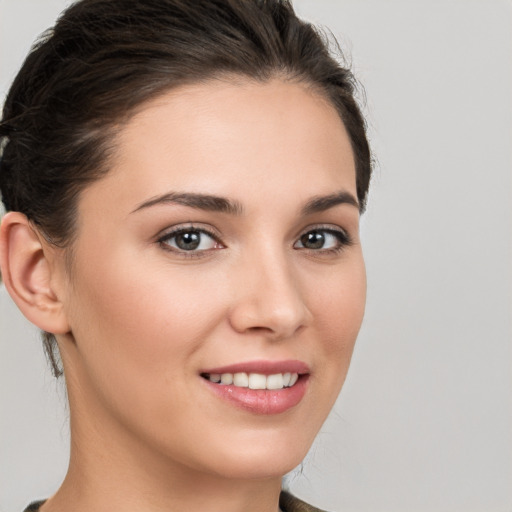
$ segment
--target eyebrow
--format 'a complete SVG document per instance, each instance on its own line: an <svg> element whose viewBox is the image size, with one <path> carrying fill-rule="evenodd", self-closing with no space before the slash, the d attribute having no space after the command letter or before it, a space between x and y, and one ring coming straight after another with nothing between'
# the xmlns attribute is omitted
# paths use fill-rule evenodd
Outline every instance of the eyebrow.
<svg viewBox="0 0 512 512"><path fill-rule="evenodd" d="M185 193L171 192L150 199L137 207L132 213L155 205L164 204L177 204L193 208L210 211L220 212L235 215L239 215L243 213L243 206L238 201L234 201L226 198L212 195L196 193Z"/></svg>
<svg viewBox="0 0 512 512"><path fill-rule="evenodd" d="M322 212L341 204L347 204L356 207L359 211L360 207L358 200L350 193L345 191L342 191L324 196L318 196L314 197L305 204L301 211L302 215L305 216L320 212Z"/></svg>
<svg viewBox="0 0 512 512"><path fill-rule="evenodd" d="M170 192L168 193L154 197L144 202L135 208L132 213L157 205L164 204L177 204L202 210L219 212L234 215L241 215L244 210L243 206L240 202L223 197L200 193ZM354 196L350 193L345 191L335 193L323 196L316 196L309 200L301 209L301 215L306 216L321 212L342 204L347 204L355 207L359 209L360 205Z"/></svg>

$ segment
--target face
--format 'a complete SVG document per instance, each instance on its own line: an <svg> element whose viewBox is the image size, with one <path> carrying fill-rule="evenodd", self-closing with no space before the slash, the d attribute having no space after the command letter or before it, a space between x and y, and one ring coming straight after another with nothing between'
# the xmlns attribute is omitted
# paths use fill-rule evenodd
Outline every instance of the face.
<svg viewBox="0 0 512 512"><path fill-rule="evenodd" d="M60 339L74 417L94 419L95 428L114 444L130 438L149 453L189 470L229 477L260 478L285 474L301 461L330 410L342 386L363 315L365 299L365 272L358 232L359 214L356 197L355 167L349 140L337 112L327 101L304 86L275 80L267 83L240 82L234 86L220 81L173 90L148 104L118 133L110 173L84 190L78 205L78 235L74 250L74 262L63 300L72 335Z"/></svg>

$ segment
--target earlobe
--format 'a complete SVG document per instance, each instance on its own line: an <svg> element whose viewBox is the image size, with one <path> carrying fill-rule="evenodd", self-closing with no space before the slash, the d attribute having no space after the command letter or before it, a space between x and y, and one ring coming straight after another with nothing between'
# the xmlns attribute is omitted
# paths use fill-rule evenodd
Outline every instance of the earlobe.
<svg viewBox="0 0 512 512"><path fill-rule="evenodd" d="M5 285L10 295L26 318L41 329L54 334L64 334L70 330L66 320L61 301L52 287L52 266L49 260L50 250L44 243L41 236L33 227L24 214L17 212L9 212L4 216L0 229L0 266Z"/></svg>

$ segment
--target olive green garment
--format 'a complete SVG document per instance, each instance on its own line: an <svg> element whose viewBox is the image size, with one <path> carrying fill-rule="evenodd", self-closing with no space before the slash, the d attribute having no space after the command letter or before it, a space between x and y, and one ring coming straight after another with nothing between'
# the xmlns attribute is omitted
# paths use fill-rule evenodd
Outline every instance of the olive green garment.
<svg viewBox="0 0 512 512"><path fill-rule="evenodd" d="M286 491L282 491L280 496L280 500L279 504L282 511L285 512L324 512L324 511L312 506L293 496Z"/></svg>
<svg viewBox="0 0 512 512"><path fill-rule="evenodd" d="M312 506L296 498L287 492L283 491L280 497L280 507L283 512L324 512L319 509ZM37 501L28 506L25 510L25 512L37 512L39 508L46 500L41 501Z"/></svg>

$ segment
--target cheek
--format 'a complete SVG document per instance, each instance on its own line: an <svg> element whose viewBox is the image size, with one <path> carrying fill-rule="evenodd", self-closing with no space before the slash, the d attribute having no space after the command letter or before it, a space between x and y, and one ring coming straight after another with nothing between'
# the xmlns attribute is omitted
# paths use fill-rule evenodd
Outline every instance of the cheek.
<svg viewBox="0 0 512 512"><path fill-rule="evenodd" d="M213 292L212 277L205 276L191 280L190 270L177 268L171 274L168 267L159 267L140 257L130 259L128 254L114 255L110 258L97 258L90 261L86 271L78 277L71 323L74 336L78 346L85 346L80 355L88 373L102 385L119 390L130 388L130 392L136 392L137 382L144 382L143 389L152 388L156 391L170 379L176 370L187 371L201 342L223 314L223 298Z"/></svg>
<svg viewBox="0 0 512 512"><path fill-rule="evenodd" d="M333 351L342 351L353 346L361 325L365 310L366 296L366 276L364 262L362 257L338 272L332 273L322 293L315 293L314 304L318 325L326 335L324 339L326 350Z"/></svg>
<svg viewBox="0 0 512 512"><path fill-rule="evenodd" d="M89 317L98 319L99 332L104 333L113 341L121 336L124 347L129 339L140 335L136 346L143 346L162 337L168 340L169 332L176 332L179 339L180 330L191 330L201 327L201 320L208 321L201 312L206 310L214 314L215 299L211 292L214 288L209 282L208 276L191 275L191 271L186 269L170 269L164 265L156 265L148 257L145 261L140 255L132 256L111 254L106 258L91 262L79 280L76 302L79 309L88 313Z"/></svg>
<svg viewBox="0 0 512 512"><path fill-rule="evenodd" d="M324 363L318 375L325 389L332 390L325 395L328 409L334 403L344 382L349 366L356 339L360 329L364 314L366 298L366 276L364 262L362 256L336 272L332 272L322 291L312 295L312 306L315 316L315 325L318 330L318 350L322 351Z"/></svg>

